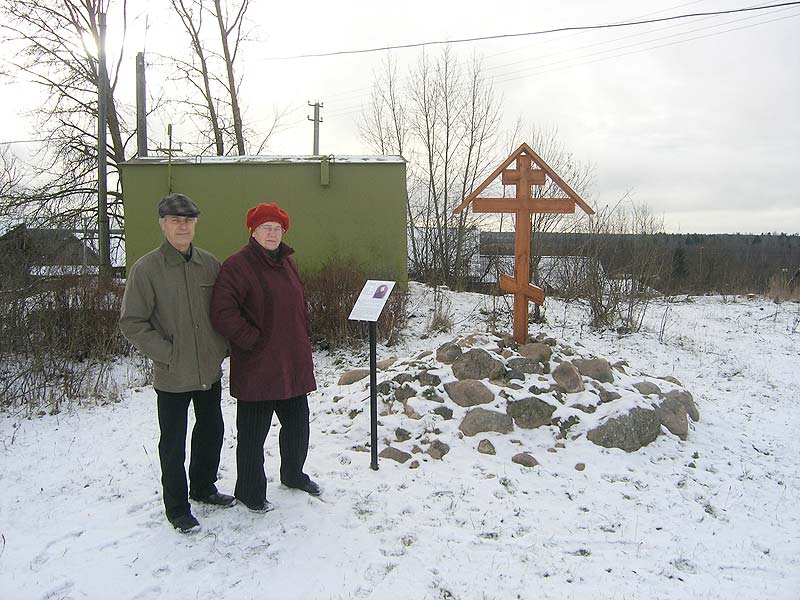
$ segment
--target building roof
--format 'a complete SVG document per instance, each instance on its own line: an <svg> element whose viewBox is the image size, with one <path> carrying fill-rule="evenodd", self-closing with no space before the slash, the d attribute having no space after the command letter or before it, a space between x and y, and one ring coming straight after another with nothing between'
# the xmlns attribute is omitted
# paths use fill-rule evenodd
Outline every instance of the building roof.
<svg viewBox="0 0 800 600"><path fill-rule="evenodd" d="M251 156L181 156L172 158L171 163L184 165L193 164L318 164L324 161L328 161L332 163L357 164L401 164L407 162L402 156L396 155L331 155L327 156L305 155L255 155ZM135 158L125 162L129 165L142 165L165 164L170 162L166 156Z"/></svg>
<svg viewBox="0 0 800 600"><path fill-rule="evenodd" d="M74 235L72 231L63 229L27 228L25 224L20 224L10 230L0 237L0 251L4 260L18 261L20 255L24 255L35 264L46 265L62 265L99 264L99 256L97 252Z"/></svg>

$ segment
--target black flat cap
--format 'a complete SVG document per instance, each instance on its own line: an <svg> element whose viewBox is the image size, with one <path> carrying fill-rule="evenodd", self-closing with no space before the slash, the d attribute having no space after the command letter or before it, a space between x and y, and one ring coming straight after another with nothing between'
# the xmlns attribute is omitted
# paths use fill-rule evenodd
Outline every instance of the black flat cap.
<svg viewBox="0 0 800 600"><path fill-rule="evenodd" d="M201 212L199 208L192 199L185 195L177 193L173 193L162 198L158 205L158 211L159 217L164 217L169 215L191 217L197 217Z"/></svg>

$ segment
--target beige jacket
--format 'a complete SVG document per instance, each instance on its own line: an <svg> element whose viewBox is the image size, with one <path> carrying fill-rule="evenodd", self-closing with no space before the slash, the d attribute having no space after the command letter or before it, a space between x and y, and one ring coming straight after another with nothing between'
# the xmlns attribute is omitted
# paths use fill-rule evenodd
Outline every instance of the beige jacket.
<svg viewBox="0 0 800 600"><path fill-rule="evenodd" d="M221 378L221 363L227 353L227 341L213 329L210 320L210 305L213 287L221 265L212 254L193 246L192 258L187 262L182 254L166 241L161 246L140 258L131 269L126 284L119 323L123 335L141 352L153 361L154 377L153 385L156 389L169 392L183 392L207 389Z"/></svg>

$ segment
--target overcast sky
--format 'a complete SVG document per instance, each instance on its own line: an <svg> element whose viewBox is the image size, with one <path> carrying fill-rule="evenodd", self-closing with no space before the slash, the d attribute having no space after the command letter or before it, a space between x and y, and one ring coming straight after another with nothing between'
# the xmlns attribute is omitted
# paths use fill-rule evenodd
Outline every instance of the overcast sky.
<svg viewBox="0 0 800 600"><path fill-rule="evenodd" d="M580 160L595 166L595 186L590 201L597 207L614 204L627 193L663 218L670 232L800 232L800 194L794 180L800 172L800 5L780 9L597 31L568 32L453 45L460 60L482 57L485 72L500 93L504 124L510 129L520 116L528 124L557 128L563 144ZM387 53L276 61L275 57L534 31L757 6L741 0L660 1L613 1L577 0L567 3L510 0L498 5L467 0L453 1L410 0L394 3L358 1L277 3L253 0L250 15L258 41L245 47L243 98L248 120L267 124L276 109L287 111L281 130L271 139L268 154L311 154L312 126L308 101L323 101L320 151L327 154L367 154L358 132L358 119L368 99L371 83ZM162 11L167 0L148 0L134 4L132 11L147 9L149 30L145 36L144 17L133 19L127 42L128 52L147 51L149 92L164 85L155 55L175 53L186 45L178 25ZM34 101L29 89L19 86L2 89L4 109L12 114ZM149 137L166 143L166 122L174 121L178 138L184 125L177 113L150 121ZM3 140L32 135L21 117L4 127ZM419 59L422 48L393 51L401 71ZM134 101L132 83L120 91Z"/></svg>

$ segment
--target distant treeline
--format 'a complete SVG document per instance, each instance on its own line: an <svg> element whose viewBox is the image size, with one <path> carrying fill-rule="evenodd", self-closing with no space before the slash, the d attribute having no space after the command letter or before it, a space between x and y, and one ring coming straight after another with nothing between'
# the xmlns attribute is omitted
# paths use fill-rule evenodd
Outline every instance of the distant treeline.
<svg viewBox="0 0 800 600"><path fill-rule="evenodd" d="M611 276L623 276L640 271L641 257L645 255L655 258L648 261L647 284L663 292L708 293L765 293L776 278L788 282L800 268L800 235L774 234L669 234L663 233L646 235L575 233L537 233L532 238L532 256L593 256L599 259L605 271ZM480 253L485 256L500 255L513 255L514 232L481 232Z"/></svg>

